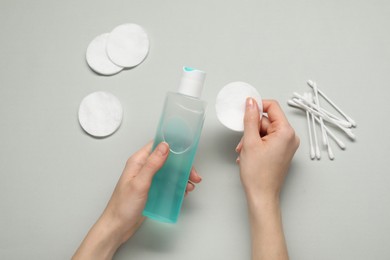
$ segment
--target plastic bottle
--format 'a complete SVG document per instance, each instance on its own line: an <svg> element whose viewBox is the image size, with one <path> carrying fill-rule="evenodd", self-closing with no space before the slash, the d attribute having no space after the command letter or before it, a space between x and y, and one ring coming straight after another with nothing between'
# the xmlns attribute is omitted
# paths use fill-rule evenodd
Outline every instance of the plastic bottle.
<svg viewBox="0 0 390 260"><path fill-rule="evenodd" d="M205 77L205 72L188 67L184 67L180 84L177 93L168 92L165 101L164 106L154 141L153 150L160 142L164 141L168 143L170 147L170 152L167 160L164 165L155 175L150 188L146 205L143 212L143 215L158 221L172 223L177 222L193 162L195 156L205 117L206 102L200 100L202 90Z"/></svg>

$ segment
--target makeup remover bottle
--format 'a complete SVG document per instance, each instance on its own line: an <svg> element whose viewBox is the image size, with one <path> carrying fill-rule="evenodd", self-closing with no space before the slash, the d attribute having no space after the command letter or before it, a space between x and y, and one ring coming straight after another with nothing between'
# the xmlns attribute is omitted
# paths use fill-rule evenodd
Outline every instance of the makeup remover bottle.
<svg viewBox="0 0 390 260"><path fill-rule="evenodd" d="M184 66L182 76L177 93L168 92L165 101L162 113L153 145L153 150L160 142L164 141L168 143L170 148L170 152L167 160L164 165L155 175L150 188L146 205L143 212L143 215L158 221L172 223L177 222L178 217L185 193L186 187L196 152L205 117L206 102L200 100L200 98L205 78L205 72Z"/></svg>

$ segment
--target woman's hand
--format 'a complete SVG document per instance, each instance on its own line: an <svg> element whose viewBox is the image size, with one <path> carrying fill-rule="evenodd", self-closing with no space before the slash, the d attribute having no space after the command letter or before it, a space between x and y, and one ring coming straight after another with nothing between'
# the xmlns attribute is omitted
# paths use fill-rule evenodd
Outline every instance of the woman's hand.
<svg viewBox="0 0 390 260"><path fill-rule="evenodd" d="M142 213L146 203L149 191L154 174L162 167L169 155L169 148L168 144L164 142L159 144L151 154L152 145L152 141L129 158L122 174L109 201L107 206L102 215L91 229L72 259L111 259L118 247L130 238L142 223L145 218ZM194 168L192 168L186 190L186 194L195 189L195 183L199 183L201 179Z"/></svg>
<svg viewBox="0 0 390 260"><path fill-rule="evenodd" d="M244 135L236 150L240 155L237 160L240 166L240 175L246 193L248 204L252 238L252 260L265 259L288 259L288 254L283 231L280 207L279 202L279 195L291 161L293 156L299 145L299 139L290 125L279 105L276 101L264 100L263 105L264 112L267 113L267 117L264 116L261 121L257 103L254 99L248 98L246 104L246 110L244 120Z"/></svg>
<svg viewBox="0 0 390 260"><path fill-rule="evenodd" d="M240 167L240 173L242 182L248 197L249 201L260 199L264 197L278 197L291 161L299 145L299 140L280 107L277 101L263 100L263 108L268 117L263 116L261 122L257 103L253 98L248 98L246 106L246 111L244 121L244 135L236 150L239 154L238 160Z"/></svg>

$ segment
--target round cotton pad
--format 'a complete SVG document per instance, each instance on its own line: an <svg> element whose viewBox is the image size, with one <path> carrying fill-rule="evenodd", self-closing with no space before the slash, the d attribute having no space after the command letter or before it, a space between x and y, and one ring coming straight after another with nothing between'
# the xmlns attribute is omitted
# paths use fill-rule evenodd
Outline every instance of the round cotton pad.
<svg viewBox="0 0 390 260"><path fill-rule="evenodd" d="M244 129L244 122L243 122L245 111L245 105L247 97L252 97L257 101L261 117L263 111L262 100L260 95L255 88L247 83L243 82L232 82L223 87L220 91L217 96L216 103L216 113L219 120L223 125L232 130L242 132Z"/></svg>
<svg viewBox="0 0 390 260"><path fill-rule="evenodd" d="M80 105L79 110L79 121L82 128L89 134L96 137L103 137L108 136L115 132L119 127L121 123L122 119L123 113L122 107L120 101L112 94L107 92L99 91L90 94L83 99Z"/></svg>
<svg viewBox="0 0 390 260"><path fill-rule="evenodd" d="M142 62L148 54L149 48L149 40L147 34L143 28L136 24L130 24L123 24L116 27L110 34L108 38L106 49L108 55L112 62L120 66L128 68L136 66Z"/></svg>
<svg viewBox="0 0 390 260"><path fill-rule="evenodd" d="M106 51L106 45L109 33L105 33L96 37L96 38L92 40L87 49L86 54L86 59L88 64L92 70L99 74L105 75L107 76L115 74L121 71L123 67L117 65L112 62L108 57Z"/></svg>

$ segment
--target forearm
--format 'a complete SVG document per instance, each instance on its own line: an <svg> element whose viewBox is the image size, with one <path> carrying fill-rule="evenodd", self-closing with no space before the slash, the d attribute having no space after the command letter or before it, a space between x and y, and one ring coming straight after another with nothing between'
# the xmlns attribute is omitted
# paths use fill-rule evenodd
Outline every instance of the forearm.
<svg viewBox="0 0 390 260"><path fill-rule="evenodd" d="M112 259L112 258L116 251L122 243L122 239L120 235L120 230L117 230L114 224L107 219L101 217L94 225L89 232L72 258L72 260L85 259L105 259Z"/></svg>
<svg viewBox="0 0 390 260"><path fill-rule="evenodd" d="M283 231L281 213L278 196L270 196L264 197L252 198L248 198L249 214L251 226L252 246L252 260L262 260L275 259L282 260L288 259L288 255L287 248Z"/></svg>

